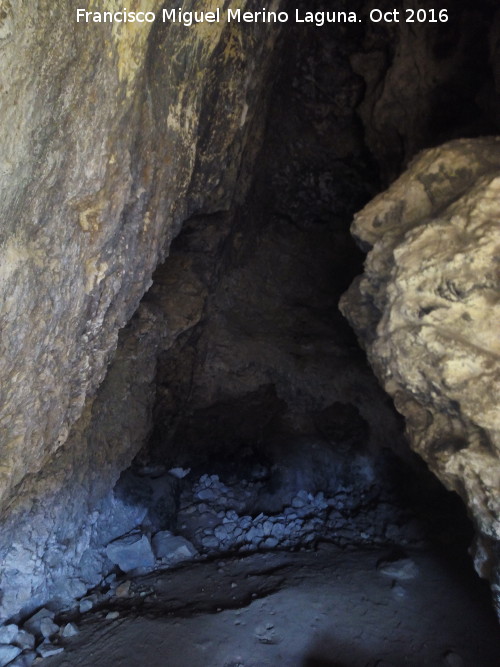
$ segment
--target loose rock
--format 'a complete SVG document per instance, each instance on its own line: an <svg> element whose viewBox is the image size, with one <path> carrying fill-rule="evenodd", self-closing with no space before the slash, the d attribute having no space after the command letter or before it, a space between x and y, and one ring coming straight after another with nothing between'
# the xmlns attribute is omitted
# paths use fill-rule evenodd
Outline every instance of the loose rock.
<svg viewBox="0 0 500 667"><path fill-rule="evenodd" d="M14 624L10 624L0 628L0 644L12 644L19 631L18 626Z"/></svg>
<svg viewBox="0 0 500 667"><path fill-rule="evenodd" d="M44 638L49 638L53 636L59 632L59 626L52 621L49 617L46 617L41 620L40 625L40 632Z"/></svg>
<svg viewBox="0 0 500 667"><path fill-rule="evenodd" d="M120 613L117 611L112 611L107 614L105 618L107 620L115 620L119 618L120 617Z"/></svg>
<svg viewBox="0 0 500 667"><path fill-rule="evenodd" d="M80 631L79 630L75 623L69 623L60 629L60 636L64 638L69 638L78 635Z"/></svg>
<svg viewBox="0 0 500 667"><path fill-rule="evenodd" d="M147 536L137 533L122 537L108 544L106 548L106 553L109 559L114 563L118 565L123 572L128 572L140 568L150 568L154 566L155 562L155 557L151 547L151 544Z"/></svg>
<svg viewBox="0 0 500 667"><path fill-rule="evenodd" d="M9 663L9 667L32 667L34 662L38 655L33 651L28 651L30 652L25 652L18 656L13 662Z"/></svg>
<svg viewBox="0 0 500 667"><path fill-rule="evenodd" d="M88 599L85 599L80 601L79 606L79 610L81 614L87 613L88 612L93 608L93 604L92 600Z"/></svg>
<svg viewBox="0 0 500 667"><path fill-rule="evenodd" d="M42 634L41 629L41 624L44 619L48 619L52 621L55 617L55 613L45 608L41 608L37 613L32 616L26 621L24 623L24 629L36 636L40 636Z"/></svg>
<svg viewBox="0 0 500 667"><path fill-rule="evenodd" d="M33 649L35 645L35 637L30 633L24 630L20 630L16 636L13 642L16 646L20 647L22 650Z"/></svg>
<svg viewBox="0 0 500 667"><path fill-rule="evenodd" d="M0 644L0 667L4 667L16 658L21 653L21 649L17 647L10 645L4 644Z"/></svg>
<svg viewBox="0 0 500 667"><path fill-rule="evenodd" d="M64 651L64 647L58 647L46 640L37 648L37 652L39 656L43 658L47 658L61 653Z"/></svg>
<svg viewBox="0 0 500 667"><path fill-rule="evenodd" d="M153 550L157 558L165 559L170 564L172 564L188 560L198 555L197 551L193 544L186 539L180 536L175 536L168 531L163 531L158 533L153 537L152 542Z"/></svg>
<svg viewBox="0 0 500 667"><path fill-rule="evenodd" d="M128 579L127 581L123 582L119 585L118 585L116 589L115 594L117 597L126 597L129 595L131 583Z"/></svg>

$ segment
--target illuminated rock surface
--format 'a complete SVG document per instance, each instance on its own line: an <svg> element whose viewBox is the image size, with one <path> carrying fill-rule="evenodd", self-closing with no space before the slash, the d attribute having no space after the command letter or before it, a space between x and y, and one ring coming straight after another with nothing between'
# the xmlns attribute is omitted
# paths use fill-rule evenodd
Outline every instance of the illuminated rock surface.
<svg viewBox="0 0 500 667"><path fill-rule="evenodd" d="M482 139L473 141L462 140L423 153L389 189L367 205L355 218L351 231L362 243L370 247L363 276L355 282L341 301L341 307L357 332L374 370L406 421L406 431L411 444L446 486L462 496L479 531L482 548L489 542L489 558L494 561L500 533L500 362L499 246L500 242L499 206L500 196L500 139ZM489 574L484 563L480 568L482 574ZM493 589L499 595L498 580Z"/></svg>

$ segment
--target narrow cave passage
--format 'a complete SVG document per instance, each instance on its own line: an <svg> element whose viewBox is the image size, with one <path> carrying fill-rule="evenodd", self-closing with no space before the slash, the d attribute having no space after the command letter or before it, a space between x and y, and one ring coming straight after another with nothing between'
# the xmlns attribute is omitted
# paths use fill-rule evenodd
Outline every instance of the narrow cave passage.
<svg viewBox="0 0 500 667"><path fill-rule="evenodd" d="M232 201L199 203L194 182L183 222L137 311L121 335L119 350L101 390L104 397L95 425L106 444L122 416L106 406L130 401L131 442L113 489L102 491L97 473L88 485L100 501L83 530L91 537L75 572L82 586L75 604L57 610L56 623L67 630L65 653L47 659L48 666L158 665L204 667L432 665L494 667L500 658L500 640L487 584L476 576L468 552L475 530L457 493L448 492L407 444L403 419L378 382L355 335L339 309L339 299L362 270L367 248L356 244L349 231L354 214L399 176L419 151L451 139L498 134L498 75L482 33L489 29L496 7L487 2L465 3L449 24L434 32L427 24L416 30L385 24L320 31L314 26L286 26L270 68L268 92L262 97L238 165L218 165L222 175L211 172L209 182L223 181L225 166L236 184ZM150 76L160 67L161 35L151 39ZM42 597L11 620L19 624L43 603ZM200 141L210 150L210 122L200 127ZM326 9L317 1L299 4L301 11ZM57 544L68 541L68 527L57 536ZM102 443L98 439L85 456L93 457ZM224 106L224 93L210 104ZM88 484L75 475L75 486ZM355 10L367 3L351 2Z"/></svg>
<svg viewBox="0 0 500 667"><path fill-rule="evenodd" d="M318 40L317 31L300 31L285 38L258 151L253 163L247 195L229 211L192 215L172 244L167 262L158 268L143 304L164 314L168 333L158 361L152 431L148 442L117 486L122 497L147 494L153 506L145 521L152 521L151 531L174 530L208 553L280 547L297 548L328 538L339 544L418 544L430 530L439 539L470 543L470 530L458 499L449 496L407 447L401 420L373 375L349 325L338 310L339 298L362 268L363 255L348 232L352 217L381 187L380 167L365 143L365 133L357 111L365 89L364 80L353 72L349 58L360 46L350 39ZM389 171L397 165L380 156ZM181 480L175 482L168 470L174 470ZM166 482L166 493L157 491Z"/></svg>

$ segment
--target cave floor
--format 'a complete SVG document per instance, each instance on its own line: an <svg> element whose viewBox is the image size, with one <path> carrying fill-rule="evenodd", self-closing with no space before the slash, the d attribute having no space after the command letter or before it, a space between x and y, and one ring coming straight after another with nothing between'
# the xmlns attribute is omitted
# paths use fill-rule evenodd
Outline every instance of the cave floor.
<svg viewBox="0 0 500 667"><path fill-rule="evenodd" d="M102 666L151 667L380 666L388 665L492 667L500 664L500 632L485 589L471 570L470 564L453 562L443 554L418 551L408 554L419 569L413 578L403 579L408 572L404 567L395 577L384 574L376 565L388 555L387 549L343 549L323 543L314 551L262 553L187 564L178 568L133 579L127 596L110 600L76 620L81 630L80 635L65 641L66 652L43 662L48 667L98 667ZM109 620L105 618L110 611L120 611L119 619Z"/></svg>

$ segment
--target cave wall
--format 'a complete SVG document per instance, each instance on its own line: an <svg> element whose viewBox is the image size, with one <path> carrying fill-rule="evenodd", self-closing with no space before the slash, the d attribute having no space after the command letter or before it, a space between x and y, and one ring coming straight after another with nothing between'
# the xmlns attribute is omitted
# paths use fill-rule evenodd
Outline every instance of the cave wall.
<svg viewBox="0 0 500 667"><path fill-rule="evenodd" d="M175 250L175 259L156 274L153 291L172 318L189 311L184 334L161 359L155 412L157 428L152 445L170 459L180 456L183 445L209 439L224 449L224 439L234 442L241 435L240 406L255 399L266 423L281 411L280 400L286 403L289 417L280 417L284 431L314 430L311 413L340 398L363 408L372 427L373 442L398 442L382 406L371 399L371 379L364 372L337 311L338 297L360 267L361 257L353 246L347 231L351 217L380 187L393 179L420 148L451 138L498 131L496 71L498 10L492 2L446 4L451 20L437 29L431 24L376 24L335 26L335 39L318 39L317 28L288 25L283 42L283 66L275 81L263 149L259 156L249 198L226 218L191 219ZM269 437L270 429L280 430L276 420L273 426L250 429L247 441ZM225 419L216 427L217 415L233 413L233 428ZM317 3L292 3L313 11L325 8ZM358 2L352 7L363 13L373 4ZM271 391L267 399L254 394L265 386ZM313 270L309 257L316 257Z"/></svg>
<svg viewBox="0 0 500 667"><path fill-rule="evenodd" d="M236 194L236 175L254 116L265 112L266 86L278 29L243 30L237 23L192 27L157 25L88 26L73 24L77 2L25 3L18 6L3 2L2 59L2 197L1 283L2 287L1 418L3 528L2 533L1 618L53 595L73 596L95 582L97 564L91 564L85 573L85 551L91 540L92 512L139 448L149 427L153 354L164 327L151 315L122 334L121 353L115 355L119 331L131 317L150 282L154 267L165 255L183 220L193 213L225 209ZM128 9L159 10L161 2L134 2ZM115 364L105 385L101 384L114 354ZM255 9L255 1L241 4Z"/></svg>
<svg viewBox="0 0 500 667"><path fill-rule="evenodd" d="M500 415L498 403L500 388L498 323L500 319L498 272L500 157L500 138L484 138L475 140L459 140L425 152L412 162L410 168L384 193L377 197L355 217L352 229L355 236L372 248L368 254L363 275L355 281L341 301L341 308L351 322L368 354L370 363L406 421L406 431L411 445L448 488L457 492L464 500L479 532L476 563L480 575L491 578L497 605L499 600L498 573L500 458Z"/></svg>
<svg viewBox="0 0 500 667"><path fill-rule="evenodd" d="M224 207L231 198L241 153L278 30L243 31L238 24L215 24L210 29L157 25L149 36L150 24L97 25L74 24L76 2L24 3L19 7L7 2L2 23L2 175L2 348L0 356L2 384L1 416L2 466L1 497L5 500L26 475L38 472L63 443L89 396L95 392L116 347L118 330L128 321L150 283L152 271L190 211L213 206ZM137 2L128 9L159 10L161 2Z"/></svg>
<svg viewBox="0 0 500 667"><path fill-rule="evenodd" d="M363 80L353 72L349 58L359 47L359 41L343 31L333 40L318 40L317 27L288 26L282 45L282 63L270 91L270 110L248 195L225 215L195 216L186 222L171 248L171 257L155 272L154 283L145 299L167 313L167 319L183 319L183 333L159 355L154 433L139 460L150 458L158 464L189 466L216 458L229 460L242 450L283 463L294 439L325 439L320 433L324 410L335 413L340 422L351 409L361 435L357 444L365 453L386 447L403 448L398 420L365 362L349 327L338 311L338 298L361 268L361 256L348 231L352 216L377 190L377 177L356 111L363 92ZM332 445L340 448L342 437L337 434Z"/></svg>
<svg viewBox="0 0 500 667"><path fill-rule="evenodd" d="M357 111L363 122L366 143L377 162L382 185L386 185L397 177L415 154L423 148L438 145L450 139L498 133L499 103L498 41L500 16L495 2L462 0L441 2L439 8L447 11L449 20L437 28L432 22L416 23L386 23L369 25L363 36L362 45L351 57L352 68L363 80L366 87ZM414 7L414 3L404 1L397 3L376 3L370 4L383 10L398 6L403 13L405 8ZM432 1L424 0L417 5L424 10L436 7Z"/></svg>
<svg viewBox="0 0 500 667"><path fill-rule="evenodd" d="M141 186L149 194L153 179L134 173L140 162L149 163L147 149L142 160L135 144L141 123L144 85L143 71L149 31L125 27L120 32L105 28L90 30L83 26L73 29L75 3L25 3L18 5L3 2L2 59L2 232L2 408L2 473L1 496L4 501L27 474L37 473L67 438L70 427L82 411L86 396L96 391L116 344L117 331L129 318L148 283L148 275L157 259L168 228L152 214L148 232L143 231L149 196L140 195Z"/></svg>

